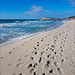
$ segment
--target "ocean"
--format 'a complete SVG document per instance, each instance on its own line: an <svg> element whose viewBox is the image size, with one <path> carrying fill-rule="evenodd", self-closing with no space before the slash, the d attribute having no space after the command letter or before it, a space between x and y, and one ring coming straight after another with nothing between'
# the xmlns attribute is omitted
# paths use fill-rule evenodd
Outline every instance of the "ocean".
<svg viewBox="0 0 75 75"><path fill-rule="evenodd" d="M46 20L32 19L26 19L28 20L24 19L26 20L0 20L0 46L2 46L16 41L21 40L28 37L41 33L46 31L54 29L62 25L62 23L63 25L62 20Z"/></svg>

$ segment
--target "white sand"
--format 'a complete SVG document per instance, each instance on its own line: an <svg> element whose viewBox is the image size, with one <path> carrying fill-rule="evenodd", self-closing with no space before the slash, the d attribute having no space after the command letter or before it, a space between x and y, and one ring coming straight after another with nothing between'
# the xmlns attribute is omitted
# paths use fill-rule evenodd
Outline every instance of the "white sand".
<svg viewBox="0 0 75 75"><path fill-rule="evenodd" d="M64 21L64 24L58 28L50 31L44 32L42 33L31 37L14 43L1 47L0 48L0 65L1 63L0 68L0 75L75 75L75 47L74 49L75 41L75 36L74 32L75 24L74 26L75 20L70 20L72 21Z"/></svg>

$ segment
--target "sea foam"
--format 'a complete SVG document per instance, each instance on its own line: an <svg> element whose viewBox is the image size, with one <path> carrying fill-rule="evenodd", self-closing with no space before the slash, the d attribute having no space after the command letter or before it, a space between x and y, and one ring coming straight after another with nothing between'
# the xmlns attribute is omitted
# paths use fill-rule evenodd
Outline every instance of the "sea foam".
<svg viewBox="0 0 75 75"><path fill-rule="evenodd" d="M1 40L0 45L0 46L8 44L15 41L21 40L28 37L32 36L40 32L41 32L53 29L56 27L60 27L57 25L62 21L52 20L18 20L20 21L16 20L18 21L14 20L16 21L12 20L7 20L9 21L1 21L0 24L0 33L1 31L0 38L0 42Z"/></svg>

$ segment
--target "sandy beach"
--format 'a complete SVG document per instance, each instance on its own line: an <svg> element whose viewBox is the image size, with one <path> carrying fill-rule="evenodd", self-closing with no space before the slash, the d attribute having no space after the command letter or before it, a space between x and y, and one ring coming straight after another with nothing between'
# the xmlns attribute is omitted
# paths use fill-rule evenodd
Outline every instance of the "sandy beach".
<svg viewBox="0 0 75 75"><path fill-rule="evenodd" d="M75 20L70 20L72 21L63 21L64 24L59 27L60 28L55 29L45 32L42 33L25 39L9 44L4 46L0 47L0 75L75 75L75 47L74 49L75 45L75 35L74 31L75 25Z"/></svg>

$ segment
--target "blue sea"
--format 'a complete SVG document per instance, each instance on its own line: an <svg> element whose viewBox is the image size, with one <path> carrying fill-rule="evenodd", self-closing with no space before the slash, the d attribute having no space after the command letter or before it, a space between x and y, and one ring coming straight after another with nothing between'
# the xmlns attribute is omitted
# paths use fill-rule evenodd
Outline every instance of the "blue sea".
<svg viewBox="0 0 75 75"><path fill-rule="evenodd" d="M28 19L26 20L0 20L0 46L2 46L16 41L29 37L43 32L54 29L62 25L62 23L63 25L62 20L43 20L33 19L35 20L31 19L30 20Z"/></svg>

